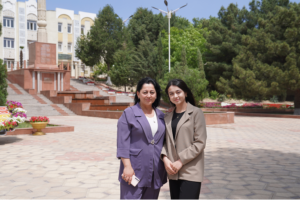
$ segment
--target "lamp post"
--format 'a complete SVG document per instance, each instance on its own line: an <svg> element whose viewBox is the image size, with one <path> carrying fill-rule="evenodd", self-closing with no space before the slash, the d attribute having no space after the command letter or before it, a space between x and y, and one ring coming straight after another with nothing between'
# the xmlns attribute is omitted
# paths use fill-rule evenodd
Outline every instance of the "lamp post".
<svg viewBox="0 0 300 200"><path fill-rule="evenodd" d="M176 13L176 12L182 8L187 6L188 4L185 5L173 11L171 9L170 12L168 8L168 4L167 0L164 0L164 2L167 7L167 12L162 10L155 7L151 7L153 8L160 11L162 13L166 14L168 19L168 26L169 42L169 73L171 69L171 45L170 36L171 38L170 31L170 20L172 16L172 14Z"/></svg>
<svg viewBox="0 0 300 200"><path fill-rule="evenodd" d="M130 17L123 21L123 25L124 24L132 17L134 16L132 14Z"/></svg>

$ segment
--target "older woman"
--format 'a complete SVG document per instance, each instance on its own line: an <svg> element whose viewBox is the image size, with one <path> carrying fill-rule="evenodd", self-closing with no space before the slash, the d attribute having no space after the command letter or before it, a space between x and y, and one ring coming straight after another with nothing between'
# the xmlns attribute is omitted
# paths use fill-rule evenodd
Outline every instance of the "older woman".
<svg viewBox="0 0 300 200"><path fill-rule="evenodd" d="M121 158L119 176L121 192L121 199L157 199L158 197L161 186L166 183L166 176L167 174L164 167L164 163L160 160L160 156L163 145L165 134L164 114L156 108L158 106L160 99L160 86L152 78L143 78L137 85L135 100L135 105L125 110L118 122L117 141L117 157ZM131 185L133 174L140 180L136 187Z"/></svg>

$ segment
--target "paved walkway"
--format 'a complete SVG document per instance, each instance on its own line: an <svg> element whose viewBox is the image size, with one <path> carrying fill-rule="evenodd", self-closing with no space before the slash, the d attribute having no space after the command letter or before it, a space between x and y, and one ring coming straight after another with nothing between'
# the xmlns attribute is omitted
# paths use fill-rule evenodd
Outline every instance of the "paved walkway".
<svg viewBox="0 0 300 200"><path fill-rule="evenodd" d="M75 133L59 133L38 137L24 135L15 137L10 136L0 137L0 199L20 198L25 199L33 198L38 199L72 199L91 198L119 199L119 184L117 180L119 162L116 158L116 126L117 120L76 116L59 116L50 118L52 123L74 125ZM205 178L200 197L216 199L230 198L251 199L262 199L277 198L281 199L300 198L300 123L298 119L259 118L246 117L236 117L236 123L229 125L216 125L208 127L208 138L206 150L205 173ZM169 198L168 186L166 184L162 189L160 195L161 199Z"/></svg>

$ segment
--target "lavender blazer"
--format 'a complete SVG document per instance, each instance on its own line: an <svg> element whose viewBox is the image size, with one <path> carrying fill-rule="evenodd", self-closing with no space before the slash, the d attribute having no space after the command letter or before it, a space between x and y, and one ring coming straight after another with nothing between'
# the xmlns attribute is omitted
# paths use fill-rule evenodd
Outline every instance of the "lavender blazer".
<svg viewBox="0 0 300 200"><path fill-rule="evenodd" d="M138 187L151 187L153 171L154 173L154 185L155 189L157 189L167 182L167 174L165 169L164 164L160 159L162 149L165 136L165 130L164 113L157 109L155 109L158 120L158 130L154 137L152 135L151 128L148 121L139 104L133 106L126 109L123 113L118 122L117 129L117 158L129 158L134 171L136 176L141 180L137 186ZM121 177L123 172L124 168L122 161L120 161L119 182L126 183Z"/></svg>

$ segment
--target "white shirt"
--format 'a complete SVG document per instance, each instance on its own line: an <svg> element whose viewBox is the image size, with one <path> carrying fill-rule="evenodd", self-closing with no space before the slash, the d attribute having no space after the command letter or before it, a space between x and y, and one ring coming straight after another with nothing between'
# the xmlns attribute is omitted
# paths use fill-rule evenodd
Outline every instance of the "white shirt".
<svg viewBox="0 0 300 200"><path fill-rule="evenodd" d="M153 137L154 137L154 136L156 133L158 129L158 125L156 113L154 110L154 116L151 118L150 118L146 116L147 119L150 125Z"/></svg>

